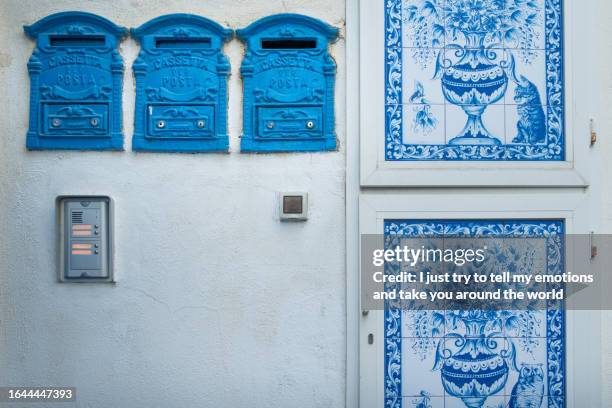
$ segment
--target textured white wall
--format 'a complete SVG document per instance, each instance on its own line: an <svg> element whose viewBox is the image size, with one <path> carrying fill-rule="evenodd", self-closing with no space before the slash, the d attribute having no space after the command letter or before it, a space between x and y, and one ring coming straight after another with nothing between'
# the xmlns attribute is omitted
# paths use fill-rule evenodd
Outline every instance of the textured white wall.
<svg viewBox="0 0 612 408"><path fill-rule="evenodd" d="M176 12L200 14L232 28L241 28L263 16L281 12L303 13L321 19L344 30L344 0L119 0L3 0L0 5L0 197L0 379L1 385L73 385L78 388L78 407L342 407L345 401L345 275L344 268L345 92L344 39L331 47L338 66L336 93L336 129L340 147L338 153L251 155L239 154L242 114L239 69L244 47L235 39L224 48L233 66L229 84L229 126L231 155L136 154L130 151L134 108L134 83L130 67L139 50L132 38L122 42L120 50L126 64L123 105L126 152L26 152L25 147L29 85L26 64L34 45L23 33L22 27L56 11L79 10L97 13L123 26L135 27L158 15ZM115 198L116 285L73 285L56 283L54 197L64 194L105 194ZM276 192L286 190L309 191L310 221L287 224L278 222Z"/></svg>

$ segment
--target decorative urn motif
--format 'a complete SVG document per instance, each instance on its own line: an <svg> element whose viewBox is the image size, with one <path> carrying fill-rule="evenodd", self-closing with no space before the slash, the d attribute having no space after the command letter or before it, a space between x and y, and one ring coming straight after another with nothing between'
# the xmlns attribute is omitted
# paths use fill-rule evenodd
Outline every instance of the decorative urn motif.
<svg viewBox="0 0 612 408"><path fill-rule="evenodd" d="M462 48L456 48L449 54L459 60L453 63L447 53L439 53L437 69L441 74L441 81L443 93L447 101L461 107L468 116L467 122L464 128L458 136L448 142L451 144L474 144L483 145L500 144L499 140L493 137L482 122L482 116L488 105L492 104L502 99L508 87L508 76L504 69L507 65L506 61L499 61L498 51L485 49L482 44L486 33L471 33L467 38L467 45Z"/></svg>
<svg viewBox="0 0 612 408"><path fill-rule="evenodd" d="M436 60L434 78L440 80L443 94L446 101L461 108L467 116L466 124L460 132L448 141L449 145L501 146L505 135L494 135L485 127L482 117L488 106L501 100L506 93L510 81L519 84L516 72L515 58L519 57L523 64L531 64L537 56L536 42L540 35L538 31L542 10L537 3L517 0L412 0L405 9L405 21L410 28L413 58L424 70L432 59Z"/></svg>
<svg viewBox="0 0 612 408"><path fill-rule="evenodd" d="M485 335L485 329L488 319L484 318L484 311L467 312L472 315L462 320L466 328L466 335L450 334L451 339L446 342L440 342L438 346L436 368L440 368L443 386L450 395L460 398L468 408L481 408L488 397L502 390L508 380L509 364L514 364L514 350L501 343L504 340L493 335Z"/></svg>

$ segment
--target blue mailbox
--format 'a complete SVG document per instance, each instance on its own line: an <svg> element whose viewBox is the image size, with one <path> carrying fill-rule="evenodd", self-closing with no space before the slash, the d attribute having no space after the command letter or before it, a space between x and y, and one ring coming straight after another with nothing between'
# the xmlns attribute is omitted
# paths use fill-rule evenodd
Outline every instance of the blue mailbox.
<svg viewBox="0 0 612 408"><path fill-rule="evenodd" d="M141 43L141 51L133 66L136 82L135 128L133 140L133 150L183 152L228 151L227 123L227 80L230 70L230 64L221 49L224 42L231 38L233 31L205 18L187 14L171 14L156 18L131 31L134 38Z"/></svg>
<svg viewBox="0 0 612 408"><path fill-rule="evenodd" d="M24 26L25 33L36 41L36 47L28 63L30 79L30 106L29 127L26 144L28 149L123 150L121 98L122 94L123 62L117 50L118 43L127 33L127 29L116 25L104 18L93 14L81 12L63 12L48 16L29 26Z"/></svg>
<svg viewBox="0 0 612 408"><path fill-rule="evenodd" d="M336 150L336 138L334 130L334 88L336 65L328 51L329 42L337 38L339 30L315 18L294 14L279 14L260 19L249 26L237 31L238 37L246 42L247 50L241 68L244 85L244 120L241 150L245 152L277 152Z"/></svg>

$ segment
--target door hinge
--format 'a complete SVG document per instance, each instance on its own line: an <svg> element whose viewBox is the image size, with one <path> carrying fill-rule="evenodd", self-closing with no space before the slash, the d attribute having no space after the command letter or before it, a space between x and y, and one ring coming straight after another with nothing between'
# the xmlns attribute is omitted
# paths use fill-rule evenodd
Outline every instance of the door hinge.
<svg viewBox="0 0 612 408"><path fill-rule="evenodd" d="M595 234L592 230L589 235L590 258L592 261L597 255L598 249L594 242L594 238Z"/></svg>
<svg viewBox="0 0 612 408"><path fill-rule="evenodd" d="M590 146L592 146L596 143L597 139L597 132L595 131L594 120L595 119L590 119Z"/></svg>

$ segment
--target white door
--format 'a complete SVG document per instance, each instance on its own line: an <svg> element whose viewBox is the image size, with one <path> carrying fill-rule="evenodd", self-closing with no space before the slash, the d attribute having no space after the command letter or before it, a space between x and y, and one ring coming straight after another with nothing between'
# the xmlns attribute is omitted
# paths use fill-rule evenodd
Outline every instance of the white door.
<svg viewBox="0 0 612 408"><path fill-rule="evenodd" d="M505 334L504 343L515 348L515 367L498 359L478 360L483 364L499 363L498 370L469 371L477 361L466 361L467 375L436 365L437 350L452 350L444 345L467 331L465 320L443 314L438 319L401 310L363 310L359 296L359 237L368 234L407 234L412 231L451 234L458 230L472 234L493 230L521 236L588 234L599 216L592 192L596 180L589 167L590 92L597 86L584 63L595 51L585 43L592 14L575 2L558 0L461 2L452 0L360 0L347 5L348 117L359 118L357 124L349 125L347 189L348 291L348 406L398 408L602 407L599 313L551 309L532 317L530 329ZM529 387L545 390L527 397ZM462 10L468 2L474 10Z"/></svg>

